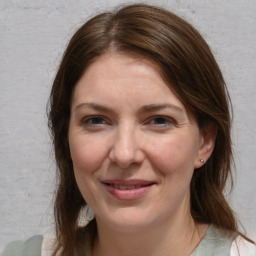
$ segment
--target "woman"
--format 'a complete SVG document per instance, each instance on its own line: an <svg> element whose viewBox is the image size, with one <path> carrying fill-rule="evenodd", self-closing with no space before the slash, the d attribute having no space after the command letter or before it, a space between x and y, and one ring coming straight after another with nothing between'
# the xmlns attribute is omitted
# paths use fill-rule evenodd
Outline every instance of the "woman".
<svg viewBox="0 0 256 256"><path fill-rule="evenodd" d="M41 236L34 237L25 243L11 244L2 255L15 255L9 252L17 247L23 254L44 255L48 249L48 255L89 255L93 256L108 255L149 255L153 256L182 255L256 255L255 244L239 232L236 219L223 194L228 178L232 181L231 166L232 154L230 132L229 96L220 70L207 44L197 31L185 21L173 14L160 8L141 4L124 7L114 12L97 15L82 26L72 38L67 48L54 81L49 103L49 124L53 140L58 173L58 184L55 202L56 239L54 244L49 246L48 241ZM89 206L95 214L86 226L79 221L85 218L84 213Z"/></svg>

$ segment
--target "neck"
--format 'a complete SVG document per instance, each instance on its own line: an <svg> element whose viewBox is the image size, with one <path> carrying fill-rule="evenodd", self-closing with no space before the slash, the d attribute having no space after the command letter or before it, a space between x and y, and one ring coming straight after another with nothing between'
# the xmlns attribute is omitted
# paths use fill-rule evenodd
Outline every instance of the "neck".
<svg viewBox="0 0 256 256"><path fill-rule="evenodd" d="M121 232L104 228L98 222L98 235L95 241L93 251L93 256L131 256L129 255L138 256L170 256L168 255L182 256L189 255L201 240L205 233L208 225L196 224L190 215L184 219L184 216L179 216L170 222L158 223L155 227L130 233Z"/></svg>

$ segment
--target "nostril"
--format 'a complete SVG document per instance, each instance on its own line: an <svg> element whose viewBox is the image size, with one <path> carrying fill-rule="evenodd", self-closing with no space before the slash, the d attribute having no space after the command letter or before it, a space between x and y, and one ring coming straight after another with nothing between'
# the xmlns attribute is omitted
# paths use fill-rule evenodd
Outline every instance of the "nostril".
<svg viewBox="0 0 256 256"><path fill-rule="evenodd" d="M124 147L120 147L118 145L114 147L113 147L110 153L109 154L109 158L111 161L112 162L116 163L121 169L125 170L129 168L133 165L140 165L142 162L144 158L144 156L143 152L139 148L135 148L130 146Z"/></svg>

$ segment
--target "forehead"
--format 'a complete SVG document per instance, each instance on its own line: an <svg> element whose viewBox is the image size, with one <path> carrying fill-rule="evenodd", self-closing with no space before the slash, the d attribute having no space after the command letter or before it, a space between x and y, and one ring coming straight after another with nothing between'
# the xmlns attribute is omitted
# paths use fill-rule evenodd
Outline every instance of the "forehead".
<svg viewBox="0 0 256 256"><path fill-rule="evenodd" d="M160 73L161 75L160 69L157 64L153 62L153 61L141 56L133 54L124 54L110 51L102 55L94 60L85 71L87 79L91 78L95 78L95 74L98 79L102 78L107 79L120 79L129 77L132 73L132 78L141 78L149 75L156 78L160 79Z"/></svg>
<svg viewBox="0 0 256 256"><path fill-rule="evenodd" d="M189 112L175 92L173 90L172 86L166 83L162 77L160 69L154 62L142 57L130 55L114 53L106 53L91 63L77 83L73 92L71 104L71 108L74 109L78 106L87 103L94 103L104 105L113 109L114 108L120 111L133 111L147 105L168 105L170 104L182 110L182 112L192 121L196 119L193 114ZM127 106L131 108L128 110Z"/></svg>
<svg viewBox="0 0 256 256"><path fill-rule="evenodd" d="M150 91L154 91L158 96L170 93L172 89L162 78L160 74L159 68L154 62L142 57L113 53L107 53L96 59L86 70L76 85L73 100L75 100L83 92L89 95L96 91L104 91L104 93L116 91L125 92L130 92L146 94Z"/></svg>

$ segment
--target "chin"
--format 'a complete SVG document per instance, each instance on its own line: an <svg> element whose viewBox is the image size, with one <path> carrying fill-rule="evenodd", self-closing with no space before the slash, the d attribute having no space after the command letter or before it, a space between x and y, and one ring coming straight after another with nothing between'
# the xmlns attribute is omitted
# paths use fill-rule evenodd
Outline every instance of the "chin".
<svg viewBox="0 0 256 256"><path fill-rule="evenodd" d="M104 226L106 225L114 231L116 232L125 233L132 233L139 232L145 230L149 227L152 228L152 224L154 223L154 220L150 219L150 215L144 214L140 214L137 212L131 211L127 211L127 208L126 211L117 211L116 214L112 214L109 218L101 219L100 221L100 219L96 217L97 222L101 222Z"/></svg>

